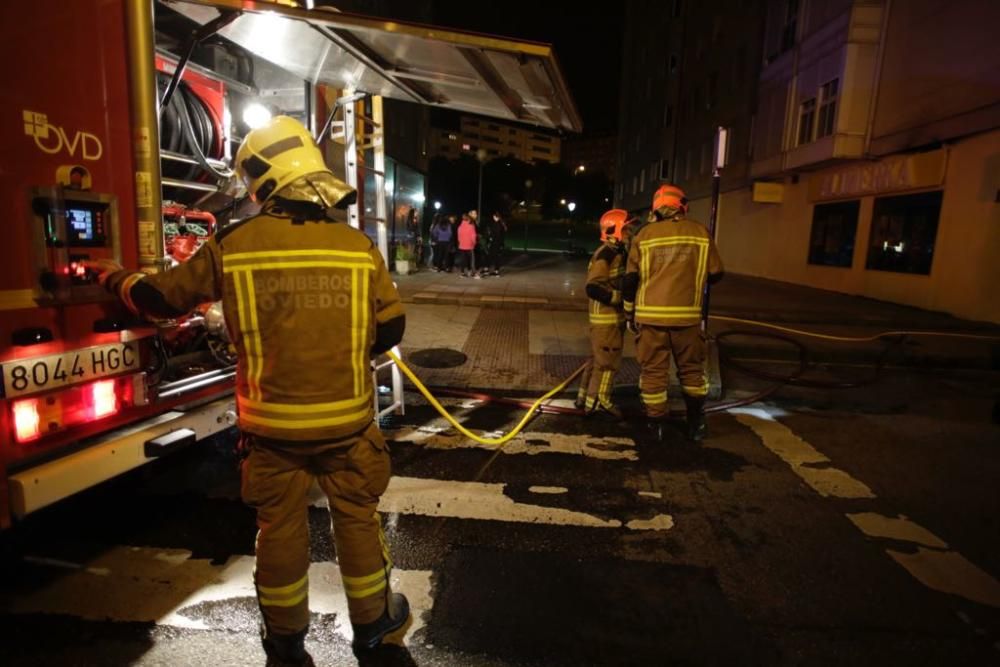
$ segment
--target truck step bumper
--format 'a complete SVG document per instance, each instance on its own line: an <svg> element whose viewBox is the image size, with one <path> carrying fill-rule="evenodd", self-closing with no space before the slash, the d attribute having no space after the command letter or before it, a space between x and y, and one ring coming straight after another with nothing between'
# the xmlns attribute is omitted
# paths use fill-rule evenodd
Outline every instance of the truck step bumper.
<svg viewBox="0 0 1000 667"><path fill-rule="evenodd" d="M44 507L154 460L163 454L184 444L203 439L231 427L234 423L235 405L234 399L230 396L183 411L175 410L107 434L100 443L66 456L14 474L9 479L10 509L13 516L21 518Z"/></svg>

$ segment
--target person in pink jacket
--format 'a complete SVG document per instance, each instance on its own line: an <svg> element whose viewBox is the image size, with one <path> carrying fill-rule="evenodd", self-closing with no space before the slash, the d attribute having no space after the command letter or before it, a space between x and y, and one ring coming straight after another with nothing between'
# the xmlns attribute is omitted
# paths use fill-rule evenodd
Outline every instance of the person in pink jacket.
<svg viewBox="0 0 1000 667"><path fill-rule="evenodd" d="M460 262L461 276L468 277L474 269L473 260L473 254L475 250L477 242L477 231L475 226L467 215L463 215L458 230L458 245L460 257Z"/></svg>

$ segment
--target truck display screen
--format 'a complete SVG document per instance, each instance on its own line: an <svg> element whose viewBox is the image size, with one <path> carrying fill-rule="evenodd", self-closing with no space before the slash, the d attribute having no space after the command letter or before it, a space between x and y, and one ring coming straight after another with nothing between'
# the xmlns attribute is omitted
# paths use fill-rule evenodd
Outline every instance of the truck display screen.
<svg viewBox="0 0 1000 667"><path fill-rule="evenodd" d="M87 209L78 209L68 208L66 211L66 217L68 236L71 243L82 241L92 241L95 239L94 226L94 212Z"/></svg>
<svg viewBox="0 0 1000 667"><path fill-rule="evenodd" d="M64 236L67 247L102 247L106 245L107 237L106 223L107 209L105 205L79 201L71 202L67 201L64 210Z"/></svg>

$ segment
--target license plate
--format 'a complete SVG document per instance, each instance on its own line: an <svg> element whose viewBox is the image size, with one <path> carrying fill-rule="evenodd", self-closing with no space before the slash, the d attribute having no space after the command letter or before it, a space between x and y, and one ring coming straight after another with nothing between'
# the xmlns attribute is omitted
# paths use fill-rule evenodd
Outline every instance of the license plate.
<svg viewBox="0 0 1000 667"><path fill-rule="evenodd" d="M80 349L59 354L14 361L2 365L2 376L4 395L8 398L50 390L86 382L94 379L139 369L140 364L139 341L130 341Z"/></svg>

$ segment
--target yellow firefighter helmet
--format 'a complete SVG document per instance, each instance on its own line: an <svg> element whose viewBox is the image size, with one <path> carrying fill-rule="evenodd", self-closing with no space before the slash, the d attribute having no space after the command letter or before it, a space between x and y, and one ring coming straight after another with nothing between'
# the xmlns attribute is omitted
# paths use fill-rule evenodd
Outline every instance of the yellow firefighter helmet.
<svg viewBox="0 0 1000 667"><path fill-rule="evenodd" d="M249 193L258 204L263 204L275 193L301 177L321 172L332 175L308 130L298 121L288 116L276 116L264 125L247 134L236 155L235 166L238 174L245 184Z"/></svg>

